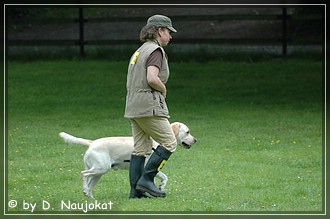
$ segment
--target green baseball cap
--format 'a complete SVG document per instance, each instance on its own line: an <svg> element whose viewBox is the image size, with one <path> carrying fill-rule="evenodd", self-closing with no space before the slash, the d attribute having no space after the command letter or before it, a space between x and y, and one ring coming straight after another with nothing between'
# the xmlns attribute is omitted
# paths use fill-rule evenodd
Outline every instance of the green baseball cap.
<svg viewBox="0 0 330 219"><path fill-rule="evenodd" d="M165 27L171 31L173 32L177 32L177 30L173 28L171 19L170 18L163 15L152 15L147 21L147 25L153 25L161 27Z"/></svg>

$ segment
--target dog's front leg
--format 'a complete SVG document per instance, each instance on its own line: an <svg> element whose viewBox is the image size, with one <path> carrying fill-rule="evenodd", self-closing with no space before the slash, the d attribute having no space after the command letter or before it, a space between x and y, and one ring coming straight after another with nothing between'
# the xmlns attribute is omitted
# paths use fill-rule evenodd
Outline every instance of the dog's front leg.
<svg viewBox="0 0 330 219"><path fill-rule="evenodd" d="M159 171L156 176L158 178L161 180L159 187L159 188L161 191L165 191L165 187L167 183L168 179L167 174L166 176L163 172Z"/></svg>

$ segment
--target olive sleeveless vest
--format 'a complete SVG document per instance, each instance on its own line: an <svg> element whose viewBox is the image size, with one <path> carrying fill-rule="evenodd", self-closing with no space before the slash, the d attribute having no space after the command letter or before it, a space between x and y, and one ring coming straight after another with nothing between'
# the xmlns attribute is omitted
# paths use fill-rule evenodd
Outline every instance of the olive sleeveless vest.
<svg viewBox="0 0 330 219"><path fill-rule="evenodd" d="M130 60L128 68L127 81L127 91L125 113L125 118L136 118L156 116L165 117L169 118L169 112L164 98L159 91L157 91L150 87L147 81L147 68L146 66L147 60L151 53L157 49L160 48L163 54L163 59L161 67L158 76L165 85L169 77L169 68L166 54L162 47L159 46L156 42L152 41L147 41L133 54Z"/></svg>

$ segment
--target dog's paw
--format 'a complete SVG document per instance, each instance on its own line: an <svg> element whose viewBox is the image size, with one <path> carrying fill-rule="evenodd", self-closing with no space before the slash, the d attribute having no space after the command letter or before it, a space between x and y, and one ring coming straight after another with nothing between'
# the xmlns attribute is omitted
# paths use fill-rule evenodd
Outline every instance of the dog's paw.
<svg viewBox="0 0 330 219"><path fill-rule="evenodd" d="M90 193L83 190L83 194L90 199L95 200L95 199L91 193L90 195Z"/></svg>

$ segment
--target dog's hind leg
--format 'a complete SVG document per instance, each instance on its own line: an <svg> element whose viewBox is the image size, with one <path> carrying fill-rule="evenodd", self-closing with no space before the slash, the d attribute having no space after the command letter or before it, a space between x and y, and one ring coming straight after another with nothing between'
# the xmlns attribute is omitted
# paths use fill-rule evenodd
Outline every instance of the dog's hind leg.
<svg viewBox="0 0 330 219"><path fill-rule="evenodd" d="M81 172L82 182L82 188L83 186L82 190L85 195L87 195L88 189L88 185L87 187L88 183L88 177L83 175L83 171Z"/></svg>
<svg viewBox="0 0 330 219"><path fill-rule="evenodd" d="M86 170L82 171L81 173L83 184L83 193L88 197L92 199L94 199L93 195L92 194L94 188L101 177L104 174L109 170L102 168L100 168L98 169L93 167L93 168Z"/></svg>
<svg viewBox="0 0 330 219"><path fill-rule="evenodd" d="M81 171L82 182L83 186L82 190L85 196L90 197L88 198L94 199L93 194L92 196L92 191L90 190L89 183L91 179L91 176L89 176L89 173L93 171L93 168L92 168L88 170Z"/></svg>
<svg viewBox="0 0 330 219"><path fill-rule="evenodd" d="M93 176L89 176L88 179L88 183L87 190L84 191L84 194L90 198L92 199L96 199L93 196L93 190L95 186L101 177L103 175L95 175Z"/></svg>
<svg viewBox="0 0 330 219"><path fill-rule="evenodd" d="M90 198L94 199L94 197L92 195L88 185L90 180L90 177L88 176L88 172L93 171L93 167L92 169L81 171L82 182L83 186L82 190L85 196L89 197Z"/></svg>

